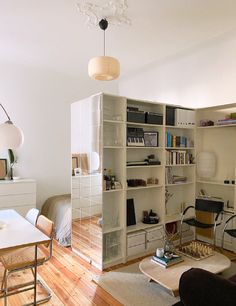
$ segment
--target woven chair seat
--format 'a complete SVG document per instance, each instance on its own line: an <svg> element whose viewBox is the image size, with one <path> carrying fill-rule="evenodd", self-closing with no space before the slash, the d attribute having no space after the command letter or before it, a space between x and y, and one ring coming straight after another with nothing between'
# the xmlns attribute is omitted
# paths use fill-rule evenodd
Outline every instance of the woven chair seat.
<svg viewBox="0 0 236 306"><path fill-rule="evenodd" d="M29 266L33 266L35 262L35 248L33 247L26 247L24 248L18 249L12 252L10 252L0 257L0 259L3 265L6 270L12 270L24 268ZM42 251L38 248L37 257L37 262L38 264L42 264L45 260L45 256Z"/></svg>

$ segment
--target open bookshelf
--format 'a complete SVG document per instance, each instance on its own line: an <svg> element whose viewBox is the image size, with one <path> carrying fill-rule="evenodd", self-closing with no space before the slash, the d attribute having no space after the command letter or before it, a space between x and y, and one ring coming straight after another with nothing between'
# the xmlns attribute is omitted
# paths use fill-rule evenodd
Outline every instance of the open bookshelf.
<svg viewBox="0 0 236 306"><path fill-rule="evenodd" d="M223 125L221 119L232 113L236 112L236 104L195 110L173 105L167 105L156 102L139 100L105 94L99 94L72 104L72 123L73 135L72 140L76 139L77 144L72 144L72 154L77 155L94 152L98 155L99 165L96 170L92 169L78 178L74 176L72 192L73 219L83 225L84 220L89 220L90 224L96 224L100 229L96 243L91 240L94 235L94 230L89 227L87 241L90 246L95 245L97 261L87 253L90 262L95 262L102 270L118 263L124 263L130 259L152 253L159 246L163 244L163 228L169 224L174 224L178 231L182 210L189 205L194 205L196 196L203 190L209 195L222 198L225 203L225 210L231 213L235 213L236 189L235 181L236 177L236 145L235 141L236 125L232 124ZM197 160L198 154L203 151L211 151L217 156L217 170L214 176L210 178L199 177L197 173L198 164ZM136 223L127 227L127 199L133 199ZM157 213L158 224L143 224L144 211ZM200 122L207 119L222 125L206 126L200 126ZM193 239L193 233L190 228L186 228L186 241ZM232 240L225 245L230 249L235 250ZM99 177L99 181L94 186L94 177ZM83 187L84 181L86 181L87 195ZM217 240L219 244L220 239L219 234ZM86 137L81 137L84 132ZM225 179L230 182L225 184Z"/></svg>

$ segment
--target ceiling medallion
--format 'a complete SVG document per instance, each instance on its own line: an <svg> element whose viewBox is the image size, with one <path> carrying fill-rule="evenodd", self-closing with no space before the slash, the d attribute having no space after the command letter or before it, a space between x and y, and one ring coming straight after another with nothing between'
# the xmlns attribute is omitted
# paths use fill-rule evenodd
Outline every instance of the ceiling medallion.
<svg viewBox="0 0 236 306"><path fill-rule="evenodd" d="M79 11L87 17L87 24L90 26L96 26L99 24L100 20L105 19L107 20L109 24L115 25L126 24L130 25L131 23L130 19L126 16L126 12L128 8L127 1L128 0L92 0L88 1L84 0L78 0L77 4Z"/></svg>

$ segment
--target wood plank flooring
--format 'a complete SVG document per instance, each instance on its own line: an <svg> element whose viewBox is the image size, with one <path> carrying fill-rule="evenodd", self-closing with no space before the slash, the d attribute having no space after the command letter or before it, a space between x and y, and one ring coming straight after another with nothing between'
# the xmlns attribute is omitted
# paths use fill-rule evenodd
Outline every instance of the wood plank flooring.
<svg viewBox="0 0 236 306"><path fill-rule="evenodd" d="M114 306L121 306L121 304L94 282L92 281L93 275L99 275L103 273L98 270L73 253L70 249L59 246L54 241L53 250L53 256L51 260L38 269L39 270L39 274L51 289L54 293L53 298L48 302L43 305L58 306L64 305L73 306L86 306L90 305L107 306L111 305ZM33 294L32 291L13 296L9 298L8 306L19 306L32 300ZM29 281L32 277L31 273L26 271L13 274L9 279L10 285L25 281ZM0 265L0 279L2 279L3 269ZM39 289L40 297L43 296L43 291ZM0 305L3 306L3 300L0 300Z"/></svg>
<svg viewBox="0 0 236 306"><path fill-rule="evenodd" d="M39 267L39 275L47 284L53 292L53 296L51 300L43 305L54 306L90 306L88 305L97 306L123 306L109 294L95 283L92 279L94 275L100 275L102 272L98 270L72 252L70 248L65 248L58 245L55 241L53 247L53 255L52 259L41 267ZM27 302L32 301L33 297L33 291L13 296L9 298L8 306L19 306ZM9 281L10 285L21 283L23 281L30 281L32 278L32 274L25 270L24 272L16 273L10 277ZM121 264L107 270L111 270L139 261L141 258L130 261L128 264ZM223 253L231 259L236 254L225 250ZM3 268L0 264L0 283L3 275ZM43 297L44 294L40 287L38 293L39 297ZM3 300L0 300L0 306L4 305Z"/></svg>
<svg viewBox="0 0 236 306"><path fill-rule="evenodd" d="M78 251L86 256L95 262L98 266L102 266L102 230L101 226L97 223L101 216L95 216L85 219L79 219L73 220L72 225L72 244L73 248L78 250Z"/></svg>

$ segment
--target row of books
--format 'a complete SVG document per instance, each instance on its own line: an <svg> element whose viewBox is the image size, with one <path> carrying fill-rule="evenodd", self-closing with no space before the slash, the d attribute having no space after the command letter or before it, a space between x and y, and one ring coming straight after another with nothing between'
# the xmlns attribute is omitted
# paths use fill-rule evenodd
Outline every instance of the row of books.
<svg viewBox="0 0 236 306"><path fill-rule="evenodd" d="M183 261L183 258L179 255L174 254L174 256L172 258L168 259L164 257L159 257L155 255L152 258L152 260L153 262L158 264L166 268L170 267L170 266L174 265Z"/></svg>
<svg viewBox="0 0 236 306"><path fill-rule="evenodd" d="M166 169L165 178L165 183L168 184L176 184L183 183L187 182L187 177L185 176L173 175L171 167L169 167Z"/></svg>
<svg viewBox="0 0 236 306"><path fill-rule="evenodd" d="M188 147L192 147L194 146L194 142L190 139L184 136L177 136L173 134L172 134L168 131L166 134L166 146L169 147Z"/></svg>
<svg viewBox="0 0 236 306"><path fill-rule="evenodd" d="M193 154L190 153L183 150L166 150L166 165L170 165L187 164L192 164L193 162Z"/></svg>
<svg viewBox="0 0 236 306"><path fill-rule="evenodd" d="M228 119L223 119L217 120L216 124L219 125L227 125L236 124L236 119L232 118L226 118Z"/></svg>

